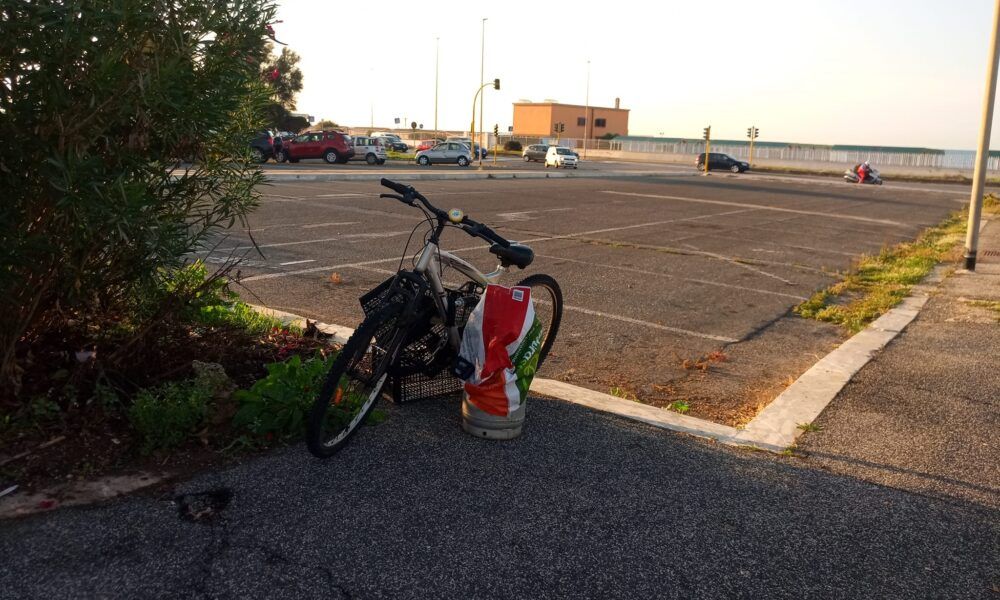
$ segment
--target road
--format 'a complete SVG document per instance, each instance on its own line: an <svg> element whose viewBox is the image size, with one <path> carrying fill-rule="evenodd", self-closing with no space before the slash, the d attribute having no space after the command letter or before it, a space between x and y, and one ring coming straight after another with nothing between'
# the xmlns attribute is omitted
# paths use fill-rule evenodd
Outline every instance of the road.
<svg viewBox="0 0 1000 600"><path fill-rule="evenodd" d="M137 496L90 508L65 510L0 525L0 596L7 598L721 598L995 598L1000 538L997 513L971 503L945 502L802 466L795 460L721 447L556 401L531 400L524 436L511 442L486 442L461 432L457 402L435 402L390 409L386 423L364 429L345 450L329 461L317 461L299 445L181 485L177 493L228 490L232 502L213 519L194 523L180 518L171 494Z"/></svg>
<svg viewBox="0 0 1000 600"><path fill-rule="evenodd" d="M796 305L829 283L859 255L911 238L962 205L961 189L914 185L879 187L727 175L691 176L689 172L661 177L531 180L423 181L416 187L443 208L458 207L509 237L532 245L537 257L530 269L508 275L511 284L527 273L544 272L555 276L564 290L567 317L543 374L605 392L616 386L648 398L685 372L683 363L719 350L744 357L744 371L761 370L772 358L807 356L823 350L814 342L835 343L839 338L828 330L802 330L803 324L782 324L780 343L758 339ZM252 235L264 257L257 254L247 236L233 235L206 258L215 262L242 255L243 295L268 306L331 323L355 326L363 316L356 299L394 272L420 214L416 210L376 196L383 189L373 181L354 182L282 182L267 186L263 203L251 221ZM451 229L441 245L486 270L496 265L482 242ZM708 394L692 414L712 414ZM407 256L417 250L423 235L418 227ZM795 376L796 363L770 378ZM406 172L382 171L399 181L406 181Z"/></svg>

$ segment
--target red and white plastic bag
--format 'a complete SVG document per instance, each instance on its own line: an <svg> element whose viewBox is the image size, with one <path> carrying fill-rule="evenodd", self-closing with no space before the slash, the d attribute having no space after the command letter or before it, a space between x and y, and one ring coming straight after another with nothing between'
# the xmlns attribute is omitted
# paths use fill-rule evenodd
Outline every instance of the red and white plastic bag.
<svg viewBox="0 0 1000 600"><path fill-rule="evenodd" d="M495 416L507 416L516 411L526 399L529 387L538 366L538 354L541 344L541 326L535 314L529 287L507 287L490 284L486 289L466 324L460 349L460 358L473 366L472 373L465 380L464 388L469 402L484 412Z"/></svg>

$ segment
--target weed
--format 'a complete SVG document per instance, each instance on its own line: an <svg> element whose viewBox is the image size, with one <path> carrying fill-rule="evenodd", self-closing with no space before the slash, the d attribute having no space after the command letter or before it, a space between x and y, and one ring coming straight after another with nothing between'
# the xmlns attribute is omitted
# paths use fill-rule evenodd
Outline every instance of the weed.
<svg viewBox="0 0 1000 600"><path fill-rule="evenodd" d="M141 440L140 450L143 455L158 450L167 450L182 444L195 432L206 416L209 402L213 394L213 390L192 380L185 382L175 382L152 388L140 390L128 412L129 419Z"/></svg>
<svg viewBox="0 0 1000 600"><path fill-rule="evenodd" d="M636 395L625 388L617 386L612 386L609 391L610 395L623 399L637 401Z"/></svg>
<svg viewBox="0 0 1000 600"><path fill-rule="evenodd" d="M233 420L233 425L267 441L287 439L303 435L305 424L305 417L313 402L334 359L334 355L325 356L321 353L304 361L297 355L284 361L267 365L268 375L254 384L250 389L237 391L234 395L240 406Z"/></svg>
<svg viewBox="0 0 1000 600"><path fill-rule="evenodd" d="M387 413L380 409L373 409L369 414L366 420L365 424L375 426L379 425L385 421L388 417Z"/></svg>
<svg viewBox="0 0 1000 600"><path fill-rule="evenodd" d="M215 327L228 326L244 330L253 335L262 335L275 330L285 330L283 324L276 318L258 312L245 303L238 301L227 303L212 304L200 307L196 319L201 324Z"/></svg>
<svg viewBox="0 0 1000 600"><path fill-rule="evenodd" d="M961 213L954 213L939 225L924 231L917 240L882 249L879 254L862 256L856 263L854 269L839 282L815 293L795 308L796 313L803 317L840 324L852 332L859 331L903 300L914 285L918 284L934 267L939 261L944 260L962 238L965 227L965 216Z"/></svg>
<svg viewBox="0 0 1000 600"><path fill-rule="evenodd" d="M968 305L987 309L994 312L1000 313L1000 301L972 300L967 300L966 302Z"/></svg>
<svg viewBox="0 0 1000 600"><path fill-rule="evenodd" d="M818 432L823 430L822 426L815 423L810 422L808 423L800 423L796 427L804 432Z"/></svg>
<svg viewBox="0 0 1000 600"><path fill-rule="evenodd" d="M684 400L677 400L668 405L668 409L672 411L677 412L681 414L685 414L690 411L690 406L688 402Z"/></svg>

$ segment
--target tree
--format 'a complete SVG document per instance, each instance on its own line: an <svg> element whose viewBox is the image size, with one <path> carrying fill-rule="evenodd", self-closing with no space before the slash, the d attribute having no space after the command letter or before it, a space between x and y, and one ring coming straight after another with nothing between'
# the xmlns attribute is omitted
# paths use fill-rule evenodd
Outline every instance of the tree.
<svg viewBox="0 0 1000 600"><path fill-rule="evenodd" d="M273 44L267 43L263 47L260 59L260 71L261 77L268 85L271 91L272 99L266 110L268 127L280 130L301 130L305 126L294 128L301 123L290 114L295 108L295 96L303 88L303 76L297 65L300 59L299 55L287 48L282 48L281 53L275 54Z"/></svg>
<svg viewBox="0 0 1000 600"><path fill-rule="evenodd" d="M339 129L341 126L332 120L324 119L315 124L315 128L320 129Z"/></svg>
<svg viewBox="0 0 1000 600"><path fill-rule="evenodd" d="M0 183L4 196L0 206L0 393L16 388L19 361L27 358L34 339L59 328L111 322L130 329L139 340L151 330L144 325L164 308L148 301L151 289L161 289L165 277L222 229L242 222L258 201L255 186L263 180L258 168L245 160L252 131L260 128L269 90L261 83L259 61L267 25L273 18L275 7L269 0L206 3L199 0L151 0L125 3L108 0L5 3L0 12L4 33L0 38ZM181 158L194 159L194 166L183 166Z"/></svg>
<svg viewBox="0 0 1000 600"><path fill-rule="evenodd" d="M261 68L262 77L266 80L273 90L274 99L288 111L295 110L295 96L303 88L303 77L298 65L300 58L298 54L285 47L277 56L273 56L273 45L267 44L267 51L268 60L264 61Z"/></svg>

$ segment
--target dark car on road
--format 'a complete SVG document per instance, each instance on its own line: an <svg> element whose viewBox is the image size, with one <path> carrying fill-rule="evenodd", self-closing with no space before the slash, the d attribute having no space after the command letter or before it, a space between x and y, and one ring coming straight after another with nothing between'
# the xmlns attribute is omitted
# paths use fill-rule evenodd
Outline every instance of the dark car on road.
<svg viewBox="0 0 1000 600"><path fill-rule="evenodd" d="M544 162L549 145L543 144L528 145L523 151L522 156L525 162L535 161Z"/></svg>
<svg viewBox="0 0 1000 600"><path fill-rule="evenodd" d="M337 131L311 131L299 135L281 144L276 156L277 162L297 162L302 159L321 158L329 164L338 163L343 164L353 157L355 153L352 137Z"/></svg>
<svg viewBox="0 0 1000 600"><path fill-rule="evenodd" d="M249 144L251 158L258 163L263 163L276 156L275 142L277 141L280 148L280 138L276 138L274 134L269 131L263 130L258 132Z"/></svg>
<svg viewBox="0 0 1000 600"><path fill-rule="evenodd" d="M741 173L750 169L749 163L735 159L726 154L720 153L709 153L710 157L709 159L708 170L728 170L734 173ZM696 160L696 167L700 170L704 170L705 166L705 153L700 153Z"/></svg>

